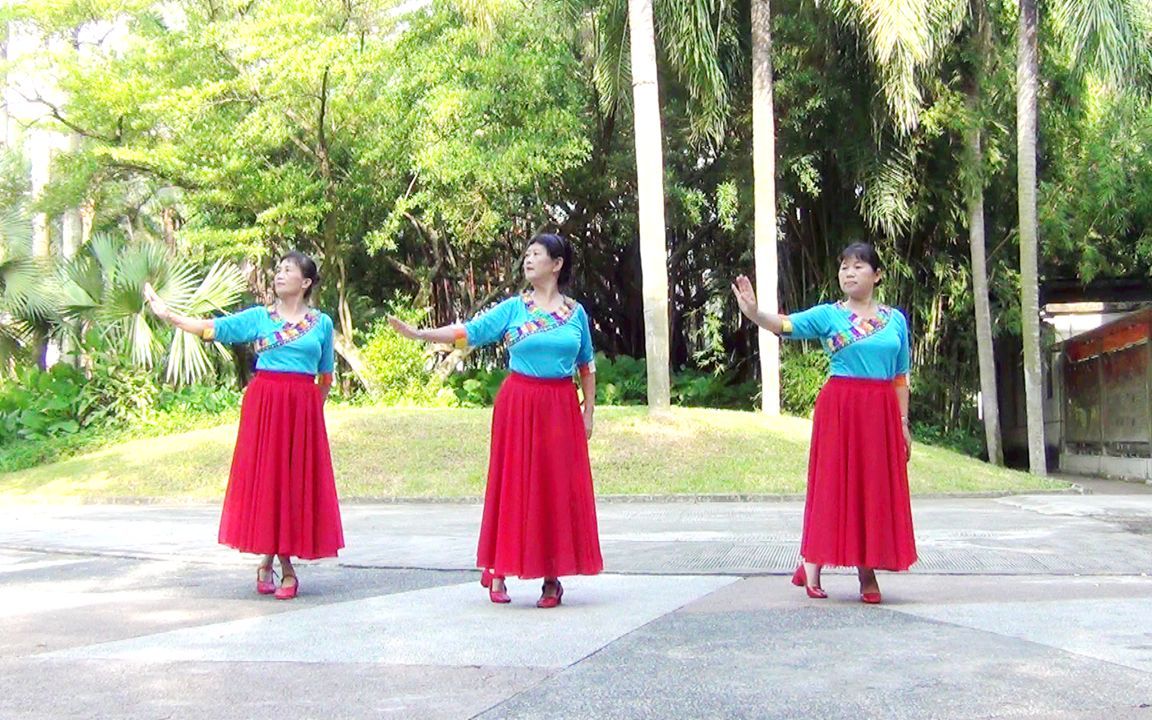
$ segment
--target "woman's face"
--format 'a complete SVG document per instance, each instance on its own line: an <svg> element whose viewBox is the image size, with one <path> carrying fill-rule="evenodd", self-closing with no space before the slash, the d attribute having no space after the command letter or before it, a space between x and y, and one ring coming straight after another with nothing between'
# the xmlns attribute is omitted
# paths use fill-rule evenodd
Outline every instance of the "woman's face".
<svg viewBox="0 0 1152 720"><path fill-rule="evenodd" d="M533 283L551 278L556 279L564 262L561 258L552 259L544 245L537 243L531 243L525 251L522 265L525 279Z"/></svg>
<svg viewBox="0 0 1152 720"><path fill-rule="evenodd" d="M274 279L274 289L277 297L282 298L301 296L312 283L310 279L306 278L297 264L292 259L284 259L277 266Z"/></svg>
<svg viewBox="0 0 1152 720"><path fill-rule="evenodd" d="M873 268L871 264L861 258L847 257L842 260L838 275L841 290L849 297L858 300L865 300L870 299L876 285L881 278L881 273Z"/></svg>

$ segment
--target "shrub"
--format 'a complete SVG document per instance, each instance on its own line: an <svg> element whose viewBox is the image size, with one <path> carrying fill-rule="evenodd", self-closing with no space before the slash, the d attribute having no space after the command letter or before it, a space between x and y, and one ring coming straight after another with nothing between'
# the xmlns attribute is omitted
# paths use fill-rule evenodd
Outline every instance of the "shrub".
<svg viewBox="0 0 1152 720"><path fill-rule="evenodd" d="M432 360L424 344L401 337L389 326L386 319L381 319L374 324L359 349L361 357L376 388L375 399L388 404L410 404L428 406L455 405L456 395L432 371ZM426 312L395 305L390 312L406 322L419 324L425 321Z"/></svg>
<svg viewBox="0 0 1152 720"><path fill-rule="evenodd" d="M802 347L785 346L781 354L781 405L784 412L800 416L810 417L817 397L827 378L829 370L829 359L825 353L813 351L804 352Z"/></svg>

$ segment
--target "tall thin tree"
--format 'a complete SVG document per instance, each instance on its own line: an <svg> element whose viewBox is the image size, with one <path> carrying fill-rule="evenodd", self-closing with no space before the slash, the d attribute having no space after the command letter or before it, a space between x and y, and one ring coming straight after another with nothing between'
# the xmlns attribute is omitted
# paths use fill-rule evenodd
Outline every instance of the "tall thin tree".
<svg viewBox="0 0 1152 720"><path fill-rule="evenodd" d="M663 177L664 167L652 0L629 0L629 16L638 196L643 306L649 411L656 412L667 410L670 403L669 335L667 261Z"/></svg>
<svg viewBox="0 0 1152 720"><path fill-rule="evenodd" d="M778 313L778 283L777 228L775 193L775 127L773 93L771 14L770 0L753 0L751 8L753 87L753 144L754 208L754 252L759 308L770 313ZM761 328L758 332L762 390L762 411L770 415L778 415L780 411L780 349L778 336Z"/></svg>
<svg viewBox="0 0 1152 720"><path fill-rule="evenodd" d="M1045 452L1042 384L1043 373L1040 342L1037 201L1037 105L1038 73L1037 26L1038 16L1036 0L1019 0L1017 71L1017 174L1022 328L1029 464L1031 473L1047 475L1047 465Z"/></svg>
<svg viewBox="0 0 1152 720"><path fill-rule="evenodd" d="M984 208L982 89L987 75L986 64L991 53L991 26L982 0L973 0L971 11L975 26L973 34L974 60L967 95L967 101L971 124L966 133L965 141L967 148L966 200L968 217L978 361L980 378L982 415L989 461L996 465L1003 465L998 395L988 284Z"/></svg>

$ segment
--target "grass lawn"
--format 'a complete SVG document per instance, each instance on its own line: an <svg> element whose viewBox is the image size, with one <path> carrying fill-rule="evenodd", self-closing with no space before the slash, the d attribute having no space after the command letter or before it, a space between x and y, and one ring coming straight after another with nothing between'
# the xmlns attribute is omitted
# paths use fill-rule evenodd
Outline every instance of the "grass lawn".
<svg viewBox="0 0 1152 720"><path fill-rule="evenodd" d="M749 412L678 408L663 418L651 418L643 407L609 407L598 409L596 431L591 444L593 471L598 494L798 494L804 491L810 421L793 417L768 418ZM414 497L443 498L476 497L483 493L491 409L417 409L372 407L328 409L328 424L340 494L344 499ZM89 501L124 499L217 500L223 496L235 434L235 424L164 437L135 440L56 463L0 476L0 500ZM913 494L1034 491L1067 488L1067 484L994 467L945 449L915 445L910 469Z"/></svg>

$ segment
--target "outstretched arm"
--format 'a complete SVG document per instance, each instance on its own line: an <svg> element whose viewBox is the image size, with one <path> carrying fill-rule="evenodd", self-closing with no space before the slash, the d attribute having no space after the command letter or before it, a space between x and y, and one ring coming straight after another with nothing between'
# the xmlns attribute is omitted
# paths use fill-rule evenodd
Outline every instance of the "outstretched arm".
<svg viewBox="0 0 1152 720"><path fill-rule="evenodd" d="M154 315L160 319L182 330L202 337L205 331L213 326L214 321L210 319L192 318L179 315L171 311L148 282L144 287L144 297Z"/></svg>
<svg viewBox="0 0 1152 720"><path fill-rule="evenodd" d="M735 279L732 288L740 309L745 316L760 327L778 335L782 334L786 327L786 318L782 315L764 312L757 307L756 295L751 282L746 276L740 275Z"/></svg>
<svg viewBox="0 0 1152 720"><path fill-rule="evenodd" d="M446 344L455 342L460 335L462 325L451 325L428 329L422 329L416 328L393 316L389 316L389 323L396 332L402 336L411 339L425 342Z"/></svg>

